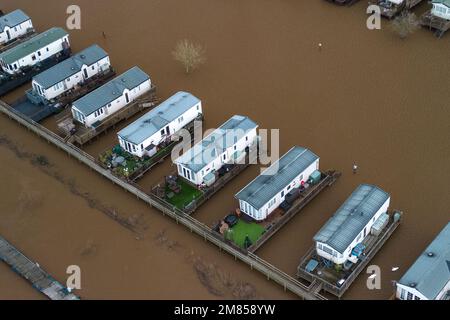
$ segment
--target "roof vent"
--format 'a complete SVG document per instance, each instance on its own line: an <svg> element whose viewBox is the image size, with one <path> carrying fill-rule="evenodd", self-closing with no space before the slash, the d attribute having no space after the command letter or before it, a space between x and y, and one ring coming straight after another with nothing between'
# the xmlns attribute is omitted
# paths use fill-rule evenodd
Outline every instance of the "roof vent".
<svg viewBox="0 0 450 320"><path fill-rule="evenodd" d="M81 59L85 59L87 57L83 54L81 54L80 57Z"/></svg>
<svg viewBox="0 0 450 320"><path fill-rule="evenodd" d="M436 255L432 252L428 252L427 255L429 257L433 257Z"/></svg>
<svg viewBox="0 0 450 320"><path fill-rule="evenodd" d="M161 115L165 113L163 111L159 111L158 114Z"/></svg>
<svg viewBox="0 0 450 320"><path fill-rule="evenodd" d="M414 282L413 282L408 285L412 288L414 288L418 285Z"/></svg>
<svg viewBox="0 0 450 320"><path fill-rule="evenodd" d="M121 79L122 82L126 82L126 79L124 78Z"/></svg>

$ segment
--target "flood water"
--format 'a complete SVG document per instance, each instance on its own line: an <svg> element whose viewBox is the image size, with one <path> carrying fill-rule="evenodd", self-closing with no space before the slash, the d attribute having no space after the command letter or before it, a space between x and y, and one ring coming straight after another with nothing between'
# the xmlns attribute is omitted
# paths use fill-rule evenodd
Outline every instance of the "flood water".
<svg viewBox="0 0 450 320"><path fill-rule="evenodd" d="M403 41L390 31L388 23L383 19L382 30L371 31L366 28L365 0L351 7L339 7L325 1L267 0L225 1L218 0L45 1L16 0L0 2L3 12L21 8L30 15L36 28L43 31L53 26L65 26L67 5L77 3L82 9L82 29L70 31L72 47L76 52L96 42L109 53L114 66L120 73L137 64L149 73L162 100L179 90L190 91L202 100L207 128L217 127L233 114L246 114L266 129L280 128L280 155L296 145L310 148L321 157L321 169L339 169L343 174L337 183L316 198L256 253L293 276L299 260L312 244L312 237L359 183L374 183L391 194L391 206L405 212L403 223L372 262L382 268L382 290L369 291L365 286L366 276L362 274L343 298L386 299L393 293L391 280L398 280L418 255L450 219L449 179L450 139L450 63L450 34L438 40L428 30L420 30ZM295 297L189 232L46 143L5 117L0 115L0 192L0 234L41 265L57 279L64 280L67 265L79 265L82 270L82 289L77 292L84 299L174 298L178 299L257 298L291 299ZM204 205L194 216L209 226L236 206L233 196L259 173L259 168L255 166L247 169ZM205 45L207 52L207 63L188 77L170 55L175 43L184 37ZM0 299L39 299L44 298L5 266L0 265ZM139 183L148 189L172 169L169 159L147 174ZM115 144L115 133L111 131L84 148L94 155ZM24 87L5 97L9 103L23 94ZM36 155L45 155L50 163L43 165L35 162ZM429 6L424 3L415 10L419 15ZM354 161L360 166L355 176L351 171ZM110 211L116 212L117 220L107 216ZM50 118L43 125L55 128ZM390 272L392 266L400 266L400 271Z"/></svg>

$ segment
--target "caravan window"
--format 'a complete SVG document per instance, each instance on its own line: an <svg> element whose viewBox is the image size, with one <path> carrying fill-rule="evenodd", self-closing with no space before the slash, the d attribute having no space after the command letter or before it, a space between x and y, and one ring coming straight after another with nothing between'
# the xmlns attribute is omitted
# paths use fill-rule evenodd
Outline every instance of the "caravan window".
<svg viewBox="0 0 450 320"><path fill-rule="evenodd" d="M331 255L333 255L333 250L330 248L324 245L322 249L323 251Z"/></svg>

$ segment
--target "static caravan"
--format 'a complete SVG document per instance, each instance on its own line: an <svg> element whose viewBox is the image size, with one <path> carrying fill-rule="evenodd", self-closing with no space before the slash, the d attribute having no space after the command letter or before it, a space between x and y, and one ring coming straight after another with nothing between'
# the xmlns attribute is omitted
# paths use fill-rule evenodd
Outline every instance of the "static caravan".
<svg viewBox="0 0 450 320"><path fill-rule="evenodd" d="M20 72L21 68L33 66L45 60L53 57L58 54L62 53L70 48L69 37L68 33L63 28L52 28L0 54L0 63L3 71L10 74L14 74Z"/></svg>
<svg viewBox="0 0 450 320"><path fill-rule="evenodd" d="M257 221L261 221L267 218L284 201L287 194L294 188L299 187L308 180L311 174L315 171L319 169L319 157L309 150L301 147L295 146L234 196L239 202L240 211L244 213Z"/></svg>
<svg viewBox="0 0 450 320"><path fill-rule="evenodd" d="M359 186L314 237L316 247L316 251L318 255L338 265L342 265L348 261L355 264L359 258L352 254L353 249L359 244L363 242L370 233L372 227L379 218L384 219L384 215L387 213L390 202L390 195L376 186L364 184Z"/></svg>
<svg viewBox="0 0 450 320"><path fill-rule="evenodd" d="M128 152L138 157L151 156L155 154L159 145L188 124L196 119L202 112L202 106L201 101L190 93L180 91L120 131L118 133L118 139L122 148Z"/></svg>
<svg viewBox="0 0 450 320"><path fill-rule="evenodd" d="M434 0L432 1L431 2L433 7L432 7L431 11L432 15L446 20L450 20L450 0Z"/></svg>
<svg viewBox="0 0 450 320"><path fill-rule="evenodd" d="M74 119L88 128L95 128L102 120L115 113L138 98L151 90L151 81L149 76L138 67L134 67L81 98L72 103L72 114Z"/></svg>
<svg viewBox="0 0 450 320"><path fill-rule="evenodd" d="M174 163L177 167L179 176L187 180L191 183L198 185L205 183L205 177L213 175L225 164L231 164L241 160L247 149L252 145L257 142L257 131L258 125L246 116L234 115L217 129L212 132L201 141L175 160Z"/></svg>
<svg viewBox="0 0 450 320"><path fill-rule="evenodd" d="M79 85L96 75L102 73L110 68L110 60L108 55L102 48L97 45L93 45L41 73L33 78L32 83L32 94L38 96L44 100L50 101Z"/></svg>
<svg viewBox="0 0 450 320"><path fill-rule="evenodd" d="M33 30L32 22L29 16L25 14L22 10L18 9L0 17L0 45L8 43L28 33Z"/></svg>
<svg viewBox="0 0 450 320"><path fill-rule="evenodd" d="M410 268L402 277L396 285L396 298L402 300L450 300L450 222L446 226L419 257Z"/></svg>

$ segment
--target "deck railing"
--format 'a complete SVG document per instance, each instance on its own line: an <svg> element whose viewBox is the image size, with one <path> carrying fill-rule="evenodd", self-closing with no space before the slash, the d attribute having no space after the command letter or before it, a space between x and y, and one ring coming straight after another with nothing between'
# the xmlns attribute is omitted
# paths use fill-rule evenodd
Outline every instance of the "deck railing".
<svg viewBox="0 0 450 320"><path fill-rule="evenodd" d="M311 187L306 190L306 194L302 195L287 212L266 231L253 245L248 248L248 252L249 251L254 253L290 220L303 208L323 190L328 186L332 184L340 177L341 173L334 171L329 171L324 173L325 177L316 185Z"/></svg>
<svg viewBox="0 0 450 320"><path fill-rule="evenodd" d="M97 164L94 158L72 144L65 143L63 139L49 130L37 123L27 118L10 108L7 104L0 100L0 111L38 135L47 141L53 144L71 156L75 158L115 184L116 184L148 204L148 205L157 209L164 215L169 216L177 222L183 224L186 228L195 233L224 251L255 269L267 277L293 293L304 299L312 300L325 299L320 295L313 292L309 292L305 287L295 279L255 255L250 255L243 253L231 246L218 236L207 226L177 208L169 207L160 199L153 195L145 192L140 188L117 177Z"/></svg>

